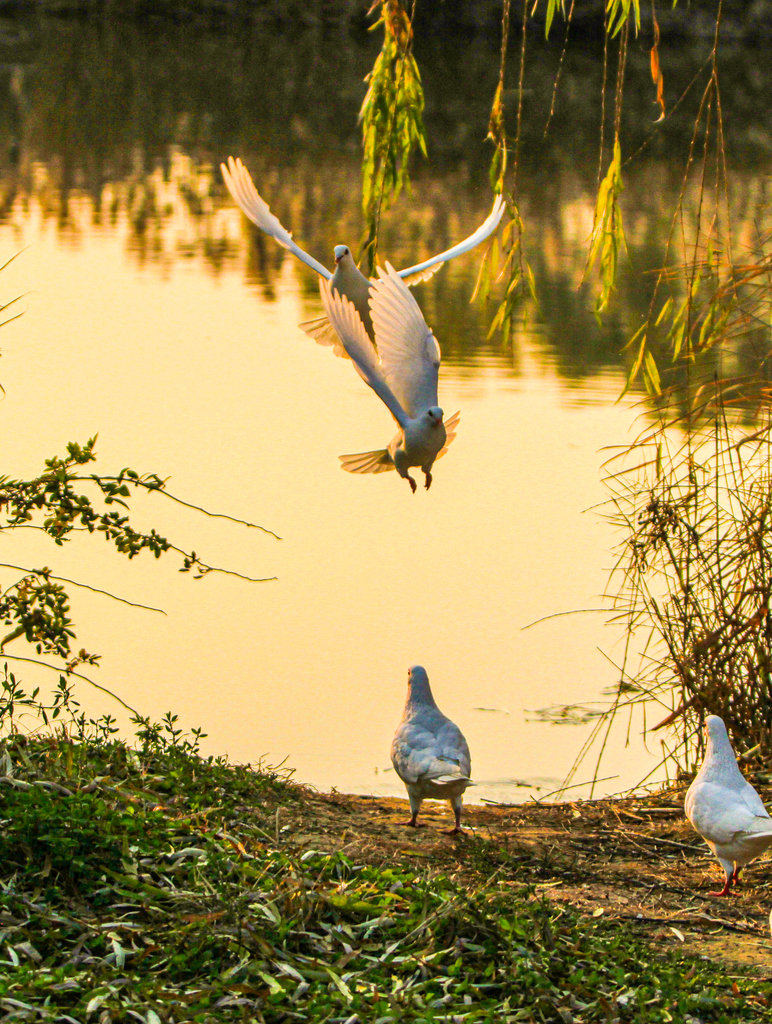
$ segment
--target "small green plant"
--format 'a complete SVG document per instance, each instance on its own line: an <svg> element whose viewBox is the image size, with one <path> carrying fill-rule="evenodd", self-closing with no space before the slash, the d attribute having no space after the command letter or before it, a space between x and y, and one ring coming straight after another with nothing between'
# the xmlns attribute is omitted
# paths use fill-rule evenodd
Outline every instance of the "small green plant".
<svg viewBox="0 0 772 1024"><path fill-rule="evenodd" d="M142 751L146 754L153 749L164 750L171 748L193 756L199 756L201 740L207 736L200 727L193 728L189 737L184 735L182 728L177 727L178 716L168 711L164 716L160 723L154 722L148 717L138 715L132 718L132 724L136 726L136 737L140 742Z"/></svg>
<svg viewBox="0 0 772 1024"><path fill-rule="evenodd" d="M21 682L10 670L6 662L3 667L3 674L0 678L0 734L7 731L15 731L20 715L31 714L36 722L42 722L45 727L56 721L63 712L72 720L79 705L72 695L72 681L60 674L57 686L53 692L51 702L46 704L39 698L40 688L36 687L28 694L22 687Z"/></svg>

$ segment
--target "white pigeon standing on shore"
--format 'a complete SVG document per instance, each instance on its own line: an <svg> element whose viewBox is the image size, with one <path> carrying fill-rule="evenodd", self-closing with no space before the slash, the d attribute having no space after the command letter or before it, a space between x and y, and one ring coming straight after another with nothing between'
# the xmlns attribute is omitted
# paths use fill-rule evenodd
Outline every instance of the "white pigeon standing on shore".
<svg viewBox="0 0 772 1024"><path fill-rule="evenodd" d="M468 745L460 729L440 711L434 700L426 671L422 666L414 666L408 670L408 694L401 721L392 741L391 758L395 771L406 786L411 810L411 819L404 824L417 828L417 817L424 798L449 800L455 816L455 827L444 834L452 835L463 833L460 824L463 793L467 787L474 784L470 779L471 761Z"/></svg>
<svg viewBox="0 0 772 1024"><path fill-rule="evenodd" d="M284 228L259 194L247 169L239 158L228 157L228 162L220 165L224 181L232 196L243 212L254 224L270 235L281 245L331 283L332 288L352 301L372 341L374 336L368 305L369 292L372 283L358 268L347 245L335 245L334 250L336 268L334 274L305 252L293 241L291 233ZM495 199L491 212L484 222L468 237L447 250L421 263L397 272L398 276L412 285L433 275L444 263L476 247L497 229L506 205L503 197L499 195ZM326 316L299 324L302 330L322 345L332 345L336 355L342 356L346 354Z"/></svg>
<svg viewBox="0 0 772 1024"><path fill-rule="evenodd" d="M432 465L444 452L454 436L459 417L458 412L444 424L442 410L438 405L439 345L424 319L416 300L388 262L385 272L379 267L380 280L373 283L370 294L370 306L378 351L373 347L354 304L333 290L333 281L320 280L321 297L329 320L360 375L389 409L400 430L386 449L340 456L343 469L355 473L378 473L393 469L410 484L413 494L418 487L408 469L419 466L425 476L426 490L432 485Z"/></svg>
<svg viewBox="0 0 772 1024"><path fill-rule="evenodd" d="M725 871L726 878L723 890L709 894L722 897L729 893L731 886L737 884L741 868L764 852L772 843L772 820L756 790L746 780L740 771L722 719L714 714L706 718L705 729L707 746L703 765L686 793L685 804L686 816L711 849Z"/></svg>

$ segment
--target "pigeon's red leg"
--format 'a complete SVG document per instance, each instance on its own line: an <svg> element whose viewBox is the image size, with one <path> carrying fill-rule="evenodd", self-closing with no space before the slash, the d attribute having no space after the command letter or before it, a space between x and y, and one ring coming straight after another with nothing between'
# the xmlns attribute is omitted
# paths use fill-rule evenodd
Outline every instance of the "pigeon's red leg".
<svg viewBox="0 0 772 1024"><path fill-rule="evenodd" d="M726 896L730 893L734 871L730 872L732 873L727 874L724 886L722 890L717 892L715 890L708 893L709 896L720 897Z"/></svg>
<svg viewBox="0 0 772 1024"><path fill-rule="evenodd" d="M419 824L417 821L417 811L408 821L400 823L405 827L418 828L426 827L424 823Z"/></svg>
<svg viewBox="0 0 772 1024"><path fill-rule="evenodd" d="M461 807L454 808L455 822L455 827L450 830L445 830L442 834L449 835L453 835L466 834L460 825L461 813Z"/></svg>
<svg viewBox="0 0 772 1024"><path fill-rule="evenodd" d="M407 473L406 478L410 485L412 493L415 493L417 489L416 481Z"/></svg>
<svg viewBox="0 0 772 1024"><path fill-rule="evenodd" d="M424 471L425 475L425 488L428 490L431 486L433 477L430 471Z"/></svg>

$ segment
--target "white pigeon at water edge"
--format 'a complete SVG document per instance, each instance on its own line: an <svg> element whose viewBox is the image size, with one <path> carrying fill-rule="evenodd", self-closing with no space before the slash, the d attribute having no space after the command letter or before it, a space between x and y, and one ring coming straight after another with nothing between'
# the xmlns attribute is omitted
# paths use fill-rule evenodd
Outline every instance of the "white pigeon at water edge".
<svg viewBox="0 0 772 1024"><path fill-rule="evenodd" d="M468 745L460 729L440 711L434 700L426 671L422 666L414 666L408 670L408 691L402 719L392 741L391 758L395 771L406 786L412 817L405 824L410 827L418 827L417 818L423 799L449 800L455 816L455 827L444 834L452 835L463 833L460 825L463 793L471 784L471 760Z"/></svg>
<svg viewBox="0 0 772 1024"><path fill-rule="evenodd" d="M369 294L372 283L358 268L347 245L334 246L335 270L333 275L320 263L301 249L293 240L290 232L283 227L259 194L247 169L239 158L229 157L227 164L220 164L225 183L234 199L246 216L281 245L331 283L332 288L353 302L370 338L374 338L368 303ZM449 249L421 263L397 272L398 276L412 285L431 276L446 262L476 247L497 229L506 205L502 197L497 196L488 217L473 234ZM300 324L300 328L322 345L332 345L336 354L342 356L346 354L327 318L322 317Z"/></svg>
<svg viewBox="0 0 772 1024"><path fill-rule="evenodd" d="M705 722L706 752L703 765L688 790L685 799L686 816L714 853L724 870L726 878L723 890L709 894L722 897L728 894L732 885L737 884L741 868L772 845L772 820L756 790L746 780L740 771L722 719L712 714Z"/></svg>
<svg viewBox="0 0 772 1024"><path fill-rule="evenodd" d="M432 466L453 439L460 416L457 412L445 423L438 402L439 345L426 323L415 298L388 262L385 271L378 267L380 279L372 284L370 295L370 306L378 353L370 340L354 304L333 289L334 281L320 280L322 300L329 320L359 373L392 413L399 430L387 448L340 457L344 469L353 473L378 473L394 469L416 492L416 483L408 469L419 466L425 476L426 490L432 485Z"/></svg>

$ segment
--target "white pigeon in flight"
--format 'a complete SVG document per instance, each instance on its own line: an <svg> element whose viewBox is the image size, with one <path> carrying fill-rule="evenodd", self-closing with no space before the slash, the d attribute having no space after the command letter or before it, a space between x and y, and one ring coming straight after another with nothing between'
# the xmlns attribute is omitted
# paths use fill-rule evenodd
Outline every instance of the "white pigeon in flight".
<svg viewBox="0 0 772 1024"><path fill-rule="evenodd" d="M745 779L739 769L722 718L712 715L705 720L706 752L702 767L690 786L685 797L685 811L689 821L706 842L724 869L726 878L723 890L709 894L722 897L728 894L732 885L737 884L741 868L772 845L772 820L756 790Z"/></svg>
<svg viewBox="0 0 772 1024"><path fill-rule="evenodd" d="M450 801L455 817L455 827L444 834L455 835L463 832L460 825L463 793L471 784L471 760L468 745L460 729L440 711L434 700L426 671L422 666L414 666L408 670L408 691L402 719L392 741L391 758L395 771L406 786L412 816L405 825L418 828L417 819L422 802L426 798Z"/></svg>
<svg viewBox="0 0 772 1024"><path fill-rule="evenodd" d="M442 410L438 405L438 376L441 349L427 324L413 295L388 262L385 271L378 267L380 277L370 288L370 306L377 348L377 354L353 303L333 289L334 281L320 280L320 290L324 307L330 322L359 373L392 413L399 430L387 448L340 457L344 469L353 473L379 473L394 469L416 492L416 483L408 469L419 466L425 476L426 490L432 485L432 465L444 452L454 437L460 414L456 413L444 424Z"/></svg>
<svg viewBox="0 0 772 1024"><path fill-rule="evenodd" d="M374 338L368 302L372 282L358 270L348 246L340 244L334 247L335 271L332 275L324 266L301 249L292 239L291 233L284 228L259 194L247 169L239 158L228 157L228 164L220 164L223 178L232 196L243 212L250 220L325 279L331 282L333 288L353 302L370 338ZM497 229L505 208L505 202L499 194L495 200L490 214L472 235L449 249L421 263L398 272L398 276L412 284L429 277L439 269L443 263L476 247ZM321 344L334 346L335 355L346 355L325 316L300 324L302 329Z"/></svg>

